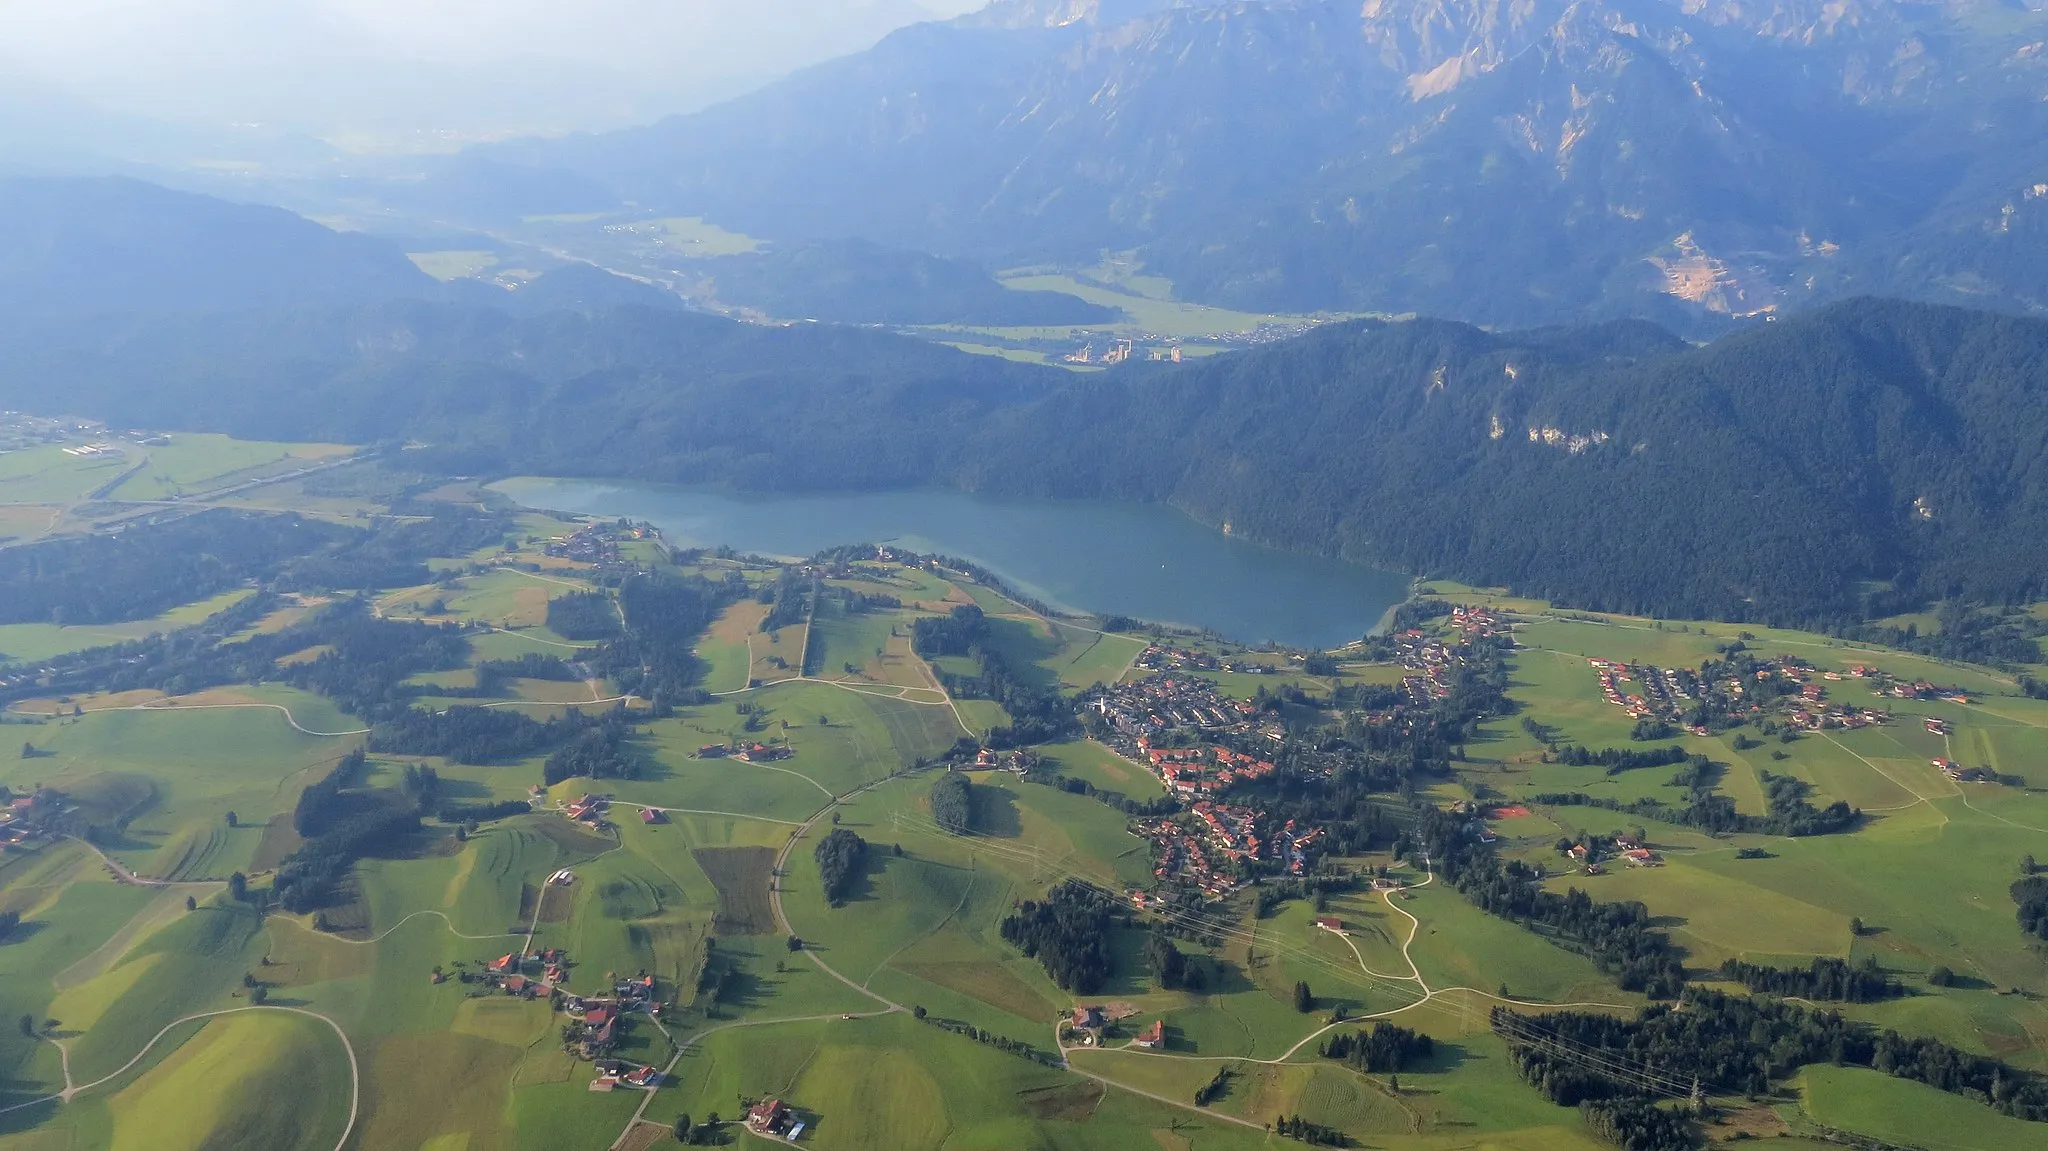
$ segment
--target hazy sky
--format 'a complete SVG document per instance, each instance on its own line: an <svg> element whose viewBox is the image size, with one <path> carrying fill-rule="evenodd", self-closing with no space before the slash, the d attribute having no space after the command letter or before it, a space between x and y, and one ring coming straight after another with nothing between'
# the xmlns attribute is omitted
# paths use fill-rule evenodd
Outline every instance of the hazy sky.
<svg viewBox="0 0 2048 1151"><path fill-rule="evenodd" d="M700 105L806 64L861 49L894 27L978 8L984 0L0 0L0 71L52 79L117 110L201 121L267 122L325 134L484 133L611 126Z"/></svg>

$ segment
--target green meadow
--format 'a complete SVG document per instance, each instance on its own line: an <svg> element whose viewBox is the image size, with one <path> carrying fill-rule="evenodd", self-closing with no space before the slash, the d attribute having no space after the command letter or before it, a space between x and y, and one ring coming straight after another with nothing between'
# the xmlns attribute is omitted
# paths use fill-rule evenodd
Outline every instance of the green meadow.
<svg viewBox="0 0 2048 1151"><path fill-rule="evenodd" d="M1033 686L1070 692L1125 676L1147 640L1040 615L971 579L889 566L837 583L904 606L819 614L769 635L751 599L729 610L696 641L708 696L657 717L642 701L629 712L634 779L562 780L529 812L459 829L431 818L405 845L355 865L341 901L316 915L260 914L225 891L235 871L260 889L299 840L289 825L301 791L365 738L364 723L323 698L272 684L58 701L17 709L29 756L0 758L0 785L56 787L111 832L96 847L160 887L118 882L88 844L49 839L0 855L0 910L20 912L25 930L0 944L0 1109L63 1091L67 1059L75 1097L0 1113L0 1151L96 1147L332 1147L353 1124L348 1147L465 1151L661 1146L677 1115L735 1117L742 1098L781 1097L808 1117L802 1145L830 1149L1216 1149L1293 1147L1266 1126L1292 1114L1341 1129L1360 1146L1422 1150L1596 1148L1582 1118L1522 1084L1486 1018L1499 1002L1629 1012L1644 1004L1586 958L1513 921L1482 913L1441 879L1381 851L1335 861L1347 869L1388 868L1405 890L1336 892L1260 906L1258 887L1166 917L1178 948L1209 976L1200 991L1161 988L1143 956L1150 917L1119 918L1103 941L1115 967L1101 990L1079 998L1001 936L1013 908L1072 878L1118 893L1152 886L1153 849L1112 805L995 771L972 772L973 827L956 834L931 818L932 764L960 739L1010 720L992 701L949 699L937 673L972 674L971 659L921 660L907 639L917 618L972 602L991 616L991 644ZM1866 813L1851 833L1800 838L1723 835L1591 807L1533 805L1490 822L1504 855L1545 868L1551 888L1642 903L1700 976L1727 957L1776 964L1872 957L1914 993L1844 1013L2048 1074L2048 964L2020 937L2007 887L2048 838L2048 704L2020 696L2011 677L1793 633L1751 629L1751 647L1841 669L1861 662L1966 688L1970 703L1892 701L1893 724L1736 748L1732 735L1677 739L1725 767L1713 786L1745 813L1764 814L1763 773L1789 774ZM1601 698L1589 657L1695 667L1743 628L1574 614L1446 586L1517 613L1508 717L1487 722L1424 801L1517 801L1548 792L1681 804L1670 768L1621 772L1551 763L1521 718L1587 748L1628 747L1632 720ZM2040 1133L1968 1100L1852 1069L1813 1066L1769 1101L1720 1100L1781 1148L1821 1125L1921 1148L2035 1146ZM380 591L385 615L471 623L471 662L577 651L545 626L549 599L599 585L594 571L492 546L436 564L437 583ZM590 1090L597 1069L564 1051L561 1013L461 978L529 944L567 953L567 989L587 994L643 972L656 978L661 1018L630 1017L617 1055L674 1071L658 1092ZM322 449L180 438L154 455L131 497L191 491L320 457ZM1437 1053L1391 1082L1317 1057L1335 1014L1391 1020L1432 1036ZM390 789L415 760L439 771L447 801L520 801L540 778L545 752L500 765L375 756L362 786ZM545 718L590 700L589 684L516 679L497 698L473 699L474 667L414 676L421 707L476 702ZM1274 670L1214 676L1229 695L1398 682L1404 668L1356 662L1312 678L1288 654L1230 650ZM1140 801L1162 793L1151 773L1099 743L1078 737L1038 748L1053 770ZM0 629L0 649L29 660L201 619L225 597L120 629ZM1661 865L1577 875L1555 853L1557 838L1643 827ZM111 477L75 460L0 460L0 500L25 491L72 500ZM837 828L861 835L870 849L843 900L825 898L813 850ZM1084 1001L1128 1015L1106 1047L1058 1051L1056 1021ZM1217 322L1176 306L1140 276L1112 292L1160 322ZM2023 778L2027 787L1951 783L1928 761L1939 755ZM593 832L555 809L589 791L614 797L610 825ZM788 748L788 757L752 764L698 750L759 741ZM742 242L690 224L666 234L680 244ZM1126 1043L1154 1019L1167 1035L1156 1053ZM559 535L561 521L526 515L515 535ZM1868 686L1830 680L1831 698L1864 702ZM1191 1100L1221 1070L1230 1074L1207 1107ZM692 568L718 576L743 564L704 556ZM725 1145L768 1146L728 1125Z"/></svg>

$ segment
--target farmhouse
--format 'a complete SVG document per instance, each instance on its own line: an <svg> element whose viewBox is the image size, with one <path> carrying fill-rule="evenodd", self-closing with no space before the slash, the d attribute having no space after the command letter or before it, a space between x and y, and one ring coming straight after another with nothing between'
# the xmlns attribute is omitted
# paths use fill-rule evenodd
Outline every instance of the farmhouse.
<svg viewBox="0 0 2048 1151"><path fill-rule="evenodd" d="M780 1138L794 1139L801 1131L803 1123L795 1114L778 1099L770 1099L755 1104L747 1110L745 1126L754 1133Z"/></svg>
<svg viewBox="0 0 2048 1151"><path fill-rule="evenodd" d="M1344 929L1341 918L1330 916L1322 916L1315 919L1315 925L1320 929L1342 934Z"/></svg>
<svg viewBox="0 0 2048 1151"><path fill-rule="evenodd" d="M1137 1046L1148 1049L1157 1049L1163 1045L1165 1035L1163 1021L1155 1020L1153 1024L1143 1032L1138 1035L1135 1041Z"/></svg>

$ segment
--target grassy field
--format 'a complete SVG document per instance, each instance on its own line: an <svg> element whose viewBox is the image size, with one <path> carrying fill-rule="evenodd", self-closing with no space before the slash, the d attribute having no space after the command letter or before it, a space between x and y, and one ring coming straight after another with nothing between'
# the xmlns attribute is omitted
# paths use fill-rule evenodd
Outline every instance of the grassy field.
<svg viewBox="0 0 2048 1151"><path fill-rule="evenodd" d="M298 792L364 736L326 700L273 685L230 687L166 702L152 693L37 702L45 720L19 730L44 755L0 761L0 784L58 786L91 814L126 828L103 846L139 872L186 882L160 891L116 884L80 843L0 855L0 909L20 911L29 930L0 946L0 1018L54 1020L79 1082L112 1072L182 1015L248 1006L251 979L279 1003L333 1018L354 1044L364 1075L356 1145L432 1149L611 1148L642 1096L588 1091L595 1069L563 1051L559 1013L458 977L525 945L566 949L569 989L589 994L642 971L656 977L662 1020L629 1019L619 1055L659 1065L693 1039L647 1117L734 1115L741 1096L780 1096L811 1118L803 1143L826 1148L1221 1148L1283 1146L1262 1128L1284 1114L1341 1127L1360 1145L1402 1150L1591 1148L1581 1118L1521 1084L1486 1019L1501 990L1523 1003L1640 1007L1587 959L1469 903L1440 878L1392 897L1344 891L1259 909L1256 888L1212 905L1214 941L1177 940L1211 978L1201 992L1162 990L1148 971L1142 919L1109 930L1115 969L1102 989L1079 998L1001 937L1004 917L1067 877L1119 891L1152 885L1152 850L1115 806L999 772L973 772L975 826L957 835L930 819L931 761L963 734L1006 721L992 702L946 701L906 638L917 616L972 602L991 615L991 645L1035 685L1069 691L1123 675L1145 640L1044 619L973 581L896 568L838 582L904 603L761 634L762 605L744 600L697 641L714 697L662 715L634 713L635 778L560 782L544 808L595 790L614 795L613 825L593 834L548 809L487 823L462 837L435 821L402 849L358 864L345 902L314 916L258 915L222 894L229 871L263 875L299 843L288 827ZM1867 813L1853 833L1802 838L1716 835L1584 806L1542 806L1491 821L1503 851L1601 899L1640 901L1701 970L1731 956L1773 963L1872 956L1917 993L1844 1013L2048 1072L2048 1007L2011 989L2048 987L2042 956L2021 944L2006 886L2048 832L2048 801L2027 788L1949 783L1927 760L1944 755L2048 784L2048 703L2020 698L1999 674L1853 649L1795 633L1755 632L1759 649L1796 651L1826 667L1866 662L1967 686L1972 703L1897 703L1898 723L1737 750L1727 735L1677 741L1727 766L1716 786L1746 812L1764 811L1763 772L1791 774ZM0 1116L0 1151L89 1146L328 1146L349 1116L339 1042L318 1019L245 1012L176 1026L132 1071L66 1105ZM1427 798L1441 804L1486 789L1507 800L1549 791L1681 803L1667 768L1624 773L1547 762L1523 715L1566 742L1627 747L1632 720L1601 699L1588 656L1695 666L1739 630L1612 617L1576 619L1523 603L1510 689L1520 711L1486 725ZM1788 1117L1924 1146L2029 1146L2036 1132L1974 1104L1861 1072L1808 1068ZM385 611L475 622L474 659L569 650L545 625L546 602L592 578L575 564L466 574L464 559L441 567L454 583L388 591ZM1078 1050L1065 1071L942 1030L939 1021L1051 1053L1055 1020L1081 1001L1111 1003L1167 1027L1166 1051ZM1438 1055L1401 1073L1402 1089L1316 1058L1313 1039L1335 1011L1391 1018L1433 1036ZM1555 839L1641 823L1663 866L1564 876ZM1078 738L1039 749L1061 773L1143 801L1161 794L1149 771ZM11 1027L0 1033L0 1105L62 1087L57 1047ZM518 800L540 776L542 755L491 767L433 761L450 799ZM1227 677L1230 692L1392 682L1403 669L1354 662L1334 677L1309 677L1285 653L1243 653L1276 671ZM824 900L812 849L836 827L862 835L871 851L846 900ZM542 717L588 697L587 685L515 680L502 700ZM187 486L267 463L220 452L162 477ZM788 746L790 757L753 765L697 749L758 740ZM1136 1093L1185 1101L1224 1066L1231 1083L1204 1113ZM1431 880L1385 850L1338 862ZM378 757L365 783L390 787L411 758ZM464 669L415 677L429 692L473 685ZM749 690L748 680L794 678L807 640L811 677ZM1946 989L1925 985L1935 963L1959 974ZM1316 1010L1294 1009L1296 982L1312 986ZM1954 724L1950 738L1926 734L1923 715ZM1843 681L1830 696L1859 701L1868 687ZM560 525L529 518L516 531L546 536ZM226 601L180 609L192 620Z"/></svg>
<svg viewBox="0 0 2048 1151"><path fill-rule="evenodd" d="M297 470L309 464L347 455L356 449L346 445L270 443L238 440L215 434L179 433L167 445L144 448L149 465L114 489L110 498L125 500L149 500L170 499L269 475Z"/></svg>
<svg viewBox="0 0 2048 1151"><path fill-rule="evenodd" d="M672 217L652 220L635 226L636 230L647 230L659 235L664 250L667 254L699 259L752 253L762 247L762 241L740 233L730 231L698 217Z"/></svg>
<svg viewBox="0 0 2048 1151"><path fill-rule="evenodd" d="M248 589L236 589L207 599L180 606L150 619L116 624L71 627L44 623L24 623L0 625L0 660L38 661L94 647L118 643L195 624L251 595Z"/></svg>
<svg viewBox="0 0 2048 1151"><path fill-rule="evenodd" d="M1129 319L1118 328L1128 327L1130 331L1167 336L1208 336L1250 331L1263 324L1285 322L1288 318L1273 315L1245 313L1118 290L1084 282L1071 275L1006 276L1001 282L1012 290L1061 292L1093 303L1122 310Z"/></svg>
<svg viewBox="0 0 2048 1151"><path fill-rule="evenodd" d="M487 250L436 250L407 253L408 258L423 272L443 282L475 276L497 265L499 261L497 254Z"/></svg>
<svg viewBox="0 0 2048 1151"><path fill-rule="evenodd" d="M2048 1148L2048 1126L2005 1117L1987 1107L1917 1083L1901 1081L1871 1070L1817 1066L1808 1068L1799 1078L1802 1109L1820 1123L1859 1134L1938 1151L1969 1148L2030 1149Z"/></svg>

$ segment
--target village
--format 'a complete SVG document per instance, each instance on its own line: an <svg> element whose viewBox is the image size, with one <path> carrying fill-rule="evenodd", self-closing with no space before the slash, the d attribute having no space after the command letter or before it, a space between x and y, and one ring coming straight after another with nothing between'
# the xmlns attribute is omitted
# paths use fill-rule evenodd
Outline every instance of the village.
<svg viewBox="0 0 2048 1151"><path fill-rule="evenodd" d="M1697 737L1711 734L1716 716L1722 712L1733 723L1776 717L1794 730L1855 729L1886 723L1891 717L1887 710L1829 701L1822 680L1878 679L1877 694L1906 698L1931 698L1918 693L1933 690L1932 685L1897 685L1874 669L1857 666L1846 672L1819 672L1798 657L1781 656L1774 660L1751 663L1747 678L1731 675L1709 682L1690 669L1674 669L1589 658L1605 700L1639 721L1680 724Z"/></svg>
<svg viewBox="0 0 2048 1151"><path fill-rule="evenodd" d="M600 521L583 527L568 535L552 537L541 541L544 556L593 565L599 574L613 572L621 574L636 569L637 565L623 560L620 551L620 543L660 537L657 529L645 524L628 524L624 521Z"/></svg>
<svg viewBox="0 0 2048 1151"><path fill-rule="evenodd" d="M1406 706L1425 711L1438 700L1447 697L1461 658L1452 644L1417 629L1408 629L1392 637L1393 658L1404 670L1414 673L1403 677L1399 683Z"/></svg>
<svg viewBox="0 0 2048 1151"><path fill-rule="evenodd" d="M505 995L533 1002L545 998L552 1010L566 1017L560 1036L564 1050L572 1057L593 1063L597 1072L588 1089L601 1093L621 1086L651 1090L661 1085L664 1077L658 1068L613 1057L635 1017L659 1021L661 1009L655 977L643 971L629 978L606 974L607 989L594 994L577 994L568 988L571 964L564 950L557 948L536 949L530 941L520 949L482 963L477 971L458 960L454 981L470 987L469 996ZM568 887L577 881L574 871L563 869L548 876L547 887ZM448 982L451 976L438 965L431 972L430 981L437 985Z"/></svg>
<svg viewBox="0 0 2048 1151"><path fill-rule="evenodd" d="M1320 828L1298 826L1293 819L1267 833L1263 813L1246 806L1203 800L1195 802L1185 814L1139 821L1132 831L1152 843L1155 863L1154 876L1161 886L1193 891L1211 899L1223 899L1247 886L1261 863L1292 876L1304 873L1307 850L1323 835ZM1143 909L1149 905L1150 896L1134 892L1133 903Z"/></svg>
<svg viewBox="0 0 2048 1151"><path fill-rule="evenodd" d="M1107 740L1114 749L1130 758L1143 760L1136 743L1143 738L1178 728L1213 733L1250 731L1256 708L1249 702L1230 699L1208 680L1192 676L1175 676L1161 673L1107 687L1083 701L1083 707L1097 713L1112 734Z"/></svg>

